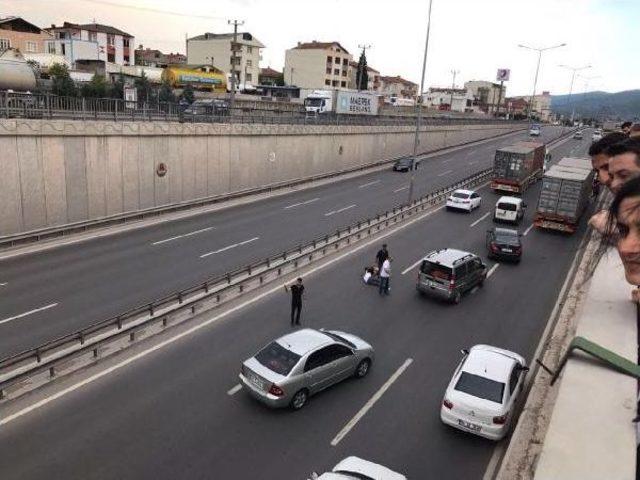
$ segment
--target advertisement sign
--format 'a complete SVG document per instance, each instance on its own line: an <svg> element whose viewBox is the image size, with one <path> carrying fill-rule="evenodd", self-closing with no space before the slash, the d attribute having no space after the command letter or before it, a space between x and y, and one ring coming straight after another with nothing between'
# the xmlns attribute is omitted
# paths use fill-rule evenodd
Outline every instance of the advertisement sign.
<svg viewBox="0 0 640 480"><path fill-rule="evenodd" d="M377 115L379 99L378 95L366 92L359 92L339 91L337 98L336 113L341 114L375 115Z"/></svg>
<svg viewBox="0 0 640 480"><path fill-rule="evenodd" d="M500 82L501 81L508 81L510 76L510 69L498 69L497 71L496 80Z"/></svg>
<svg viewBox="0 0 640 480"><path fill-rule="evenodd" d="M137 104L137 89L134 87L125 87L124 92L125 108L135 109Z"/></svg>

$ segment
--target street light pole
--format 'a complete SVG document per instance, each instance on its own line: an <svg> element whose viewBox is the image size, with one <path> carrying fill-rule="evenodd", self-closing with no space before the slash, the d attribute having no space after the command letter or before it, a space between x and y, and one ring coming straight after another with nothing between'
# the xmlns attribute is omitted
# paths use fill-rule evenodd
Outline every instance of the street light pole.
<svg viewBox="0 0 640 480"><path fill-rule="evenodd" d="M231 83L232 85L230 101L230 112L234 106L235 96L236 78L235 74L236 70L235 65L237 45L237 34L238 26L244 25L244 21L232 20L228 20L228 24L234 26L233 41L231 49L232 56L231 57Z"/></svg>
<svg viewBox="0 0 640 480"><path fill-rule="evenodd" d="M452 76L452 83L450 99L450 111L453 111L453 98L455 86L455 81L456 75L461 71L453 69L455 70L451 70Z"/></svg>
<svg viewBox="0 0 640 480"><path fill-rule="evenodd" d="M424 90L424 84L425 78L427 57L430 33L430 28L432 4L432 0L429 1L426 36L421 78L420 89L416 103L417 112L416 117L416 126L414 140L413 154L411 164L411 174L409 186L408 201L409 205L412 202L415 179L415 156L416 158L419 142L419 132L421 123L422 111L422 98Z"/></svg>
<svg viewBox="0 0 640 480"><path fill-rule="evenodd" d="M569 104L572 110L570 121L572 127L573 125L575 113L575 107L572 101L572 93L575 76L578 71L586 69L591 68L591 65L587 65L580 67L573 67L565 65L559 65L560 67L568 69L572 71L569 95Z"/></svg>
<svg viewBox="0 0 640 480"><path fill-rule="evenodd" d="M536 48L520 44L517 46L523 48L539 52L538 53L538 57L536 71L534 79L533 90L530 99L528 110L528 114L527 118L530 123L533 105L533 101L535 96L540 66L542 54L545 51L561 47L566 45L566 43L556 45L542 48Z"/></svg>

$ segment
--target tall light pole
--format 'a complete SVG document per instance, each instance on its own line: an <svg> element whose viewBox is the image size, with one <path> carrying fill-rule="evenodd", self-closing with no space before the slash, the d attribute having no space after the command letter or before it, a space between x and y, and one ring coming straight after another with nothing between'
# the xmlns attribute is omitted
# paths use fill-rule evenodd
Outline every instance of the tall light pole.
<svg viewBox="0 0 640 480"><path fill-rule="evenodd" d="M358 68L356 84L356 89L360 91L360 87L361 77L363 73L360 68L360 62L358 62ZM359 46L357 47L362 49L362 56L365 56L365 60L366 58L366 50L372 46L370 45L357 45ZM366 91L369 88L365 88Z"/></svg>
<svg viewBox="0 0 640 480"><path fill-rule="evenodd" d="M573 126L574 119L575 113L575 108L572 102L572 93L574 81L577 72L586 69L591 68L591 65L587 65L579 67L573 67L562 64L559 67L568 69L572 71L569 95L569 105L572 109L570 118L571 126Z"/></svg>
<svg viewBox="0 0 640 480"><path fill-rule="evenodd" d="M232 86L231 91L230 106L231 110L234 106L235 97L236 77L235 75L236 71L235 63L236 65L236 53L238 45L237 40L238 26L244 25L244 21L232 20L228 20L228 25L233 25L234 29L233 38L233 42L231 48L231 54L232 52L231 61L231 80ZM246 78L245 81L246 84Z"/></svg>
<svg viewBox="0 0 640 480"><path fill-rule="evenodd" d="M556 45L542 48L536 48L520 44L517 46L523 48L539 52L538 53L538 57L536 71L534 79L533 90L530 99L528 110L528 114L527 119L531 122L531 117L533 105L533 101L535 94L539 72L542 54L545 51L561 47L566 46L566 43Z"/></svg>
<svg viewBox="0 0 640 480"><path fill-rule="evenodd" d="M424 90L424 84L425 78L427 57L430 33L430 28L432 4L432 0L429 0L429 6L428 11L426 36L421 78L420 89L416 103L417 114L416 115L416 126L414 140L413 154L411 164L411 174L409 186L408 201L409 205L412 202L415 179L415 156L416 158L419 142L419 132L421 123L422 111L422 98Z"/></svg>
<svg viewBox="0 0 640 480"><path fill-rule="evenodd" d="M454 110L453 109L453 98L455 86L455 79L457 74L460 73L460 70L454 70L456 69L452 70L451 69L452 79L452 83L450 99L450 111Z"/></svg>

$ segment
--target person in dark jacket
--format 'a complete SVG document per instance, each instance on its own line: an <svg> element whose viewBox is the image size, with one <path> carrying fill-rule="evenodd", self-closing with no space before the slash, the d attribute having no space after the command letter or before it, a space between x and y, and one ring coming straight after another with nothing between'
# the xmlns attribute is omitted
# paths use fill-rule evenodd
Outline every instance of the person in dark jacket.
<svg viewBox="0 0 640 480"><path fill-rule="evenodd" d="M305 288L303 284L302 278L297 278L296 282L290 286L284 284L285 291L290 292L291 294L291 326L300 325L300 318L301 314L302 304L303 295Z"/></svg>
<svg viewBox="0 0 640 480"><path fill-rule="evenodd" d="M378 267L378 271L381 271L384 261L389 257L389 253L387 249L387 244L383 244L381 249L377 252L376 257Z"/></svg>

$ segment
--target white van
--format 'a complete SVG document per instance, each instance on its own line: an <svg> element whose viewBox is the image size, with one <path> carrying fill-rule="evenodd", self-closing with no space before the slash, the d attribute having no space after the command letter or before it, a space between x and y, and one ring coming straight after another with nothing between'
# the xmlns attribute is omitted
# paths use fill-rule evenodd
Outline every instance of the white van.
<svg viewBox="0 0 640 480"><path fill-rule="evenodd" d="M497 201L493 220L496 222L501 222L520 223L524 215L524 210L526 205L521 198L509 196L503 196Z"/></svg>

